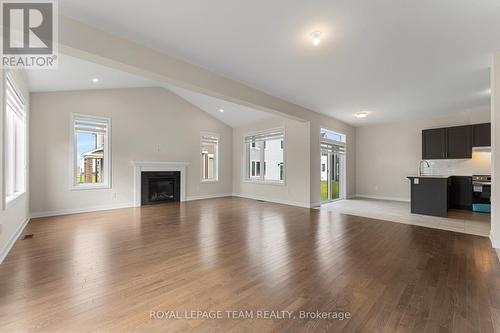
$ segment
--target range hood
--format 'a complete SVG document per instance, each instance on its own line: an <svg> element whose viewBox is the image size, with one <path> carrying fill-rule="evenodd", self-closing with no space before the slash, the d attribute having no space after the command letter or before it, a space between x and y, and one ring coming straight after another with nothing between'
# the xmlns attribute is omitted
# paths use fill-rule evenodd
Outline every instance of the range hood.
<svg viewBox="0 0 500 333"><path fill-rule="evenodd" d="M473 147L472 150L474 152L491 152L491 147L487 146L489 147Z"/></svg>

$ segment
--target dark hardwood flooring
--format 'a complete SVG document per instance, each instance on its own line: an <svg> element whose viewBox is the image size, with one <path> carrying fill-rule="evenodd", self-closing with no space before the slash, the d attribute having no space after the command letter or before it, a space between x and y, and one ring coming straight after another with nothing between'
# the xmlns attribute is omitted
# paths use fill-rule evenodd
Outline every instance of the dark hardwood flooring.
<svg viewBox="0 0 500 333"><path fill-rule="evenodd" d="M33 239L19 240L0 268L0 331L122 332L127 331L267 332L271 331L450 332L500 332L500 265L488 238L328 212L235 198L221 198L183 203L36 219L29 223L24 234L34 234ZM179 311L178 316L184 316L183 310L217 311L245 310L257 317L257 310L292 311L295 316L301 311L349 312L352 318L343 320L321 319L229 319L224 311L223 319L150 319L151 311Z"/></svg>

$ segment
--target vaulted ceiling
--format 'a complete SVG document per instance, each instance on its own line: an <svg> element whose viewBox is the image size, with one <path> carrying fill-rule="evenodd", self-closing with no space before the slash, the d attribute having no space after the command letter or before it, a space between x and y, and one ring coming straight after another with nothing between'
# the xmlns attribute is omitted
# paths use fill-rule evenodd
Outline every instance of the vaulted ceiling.
<svg viewBox="0 0 500 333"><path fill-rule="evenodd" d="M493 51L500 48L500 3L496 0L442 0L438 1L384 0L373 1L357 0L320 0L316 1L286 0L267 1L261 0L246 1L220 0L216 2L200 0L168 1L157 0L141 1L107 0L60 0L61 13L91 25L183 59L276 96L356 125L459 111L489 104L489 68ZM322 42L317 48L312 45L310 33L316 30L322 31ZM354 119L353 114L359 111L370 111L370 116L363 120Z"/></svg>

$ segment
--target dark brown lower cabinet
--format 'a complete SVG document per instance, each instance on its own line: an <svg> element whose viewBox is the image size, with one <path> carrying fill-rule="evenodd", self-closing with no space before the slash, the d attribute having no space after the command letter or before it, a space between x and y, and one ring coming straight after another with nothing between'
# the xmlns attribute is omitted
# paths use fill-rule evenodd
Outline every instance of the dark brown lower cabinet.
<svg viewBox="0 0 500 333"><path fill-rule="evenodd" d="M451 176L450 193L450 207L455 209L472 210L472 177L466 176Z"/></svg>

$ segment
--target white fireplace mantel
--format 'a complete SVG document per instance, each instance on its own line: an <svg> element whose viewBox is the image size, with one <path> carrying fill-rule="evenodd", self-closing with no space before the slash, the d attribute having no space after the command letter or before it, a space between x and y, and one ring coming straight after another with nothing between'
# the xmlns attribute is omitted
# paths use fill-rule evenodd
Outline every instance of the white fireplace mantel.
<svg viewBox="0 0 500 333"><path fill-rule="evenodd" d="M181 184L180 185L180 201L186 201L186 178L187 168L190 162L171 162L149 161L133 161L134 171L134 206L137 207L141 206L141 173L144 171L179 171Z"/></svg>

